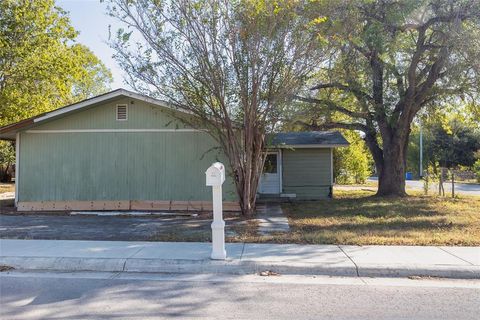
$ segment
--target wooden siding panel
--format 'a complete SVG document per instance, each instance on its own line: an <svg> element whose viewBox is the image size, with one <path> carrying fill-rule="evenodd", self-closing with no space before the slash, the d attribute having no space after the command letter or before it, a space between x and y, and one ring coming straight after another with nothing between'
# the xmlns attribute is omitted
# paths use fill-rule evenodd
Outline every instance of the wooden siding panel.
<svg viewBox="0 0 480 320"><path fill-rule="evenodd" d="M57 201L123 201L127 200L150 201L211 201L211 188L205 186L205 171L213 161L222 161L227 164L223 155L216 147L216 143L206 132L92 132L32 133L27 131L20 134L21 145L19 202ZM84 111L39 126L31 130L101 129L122 126L129 129L170 128L172 118L162 112L136 100L134 108L129 105L129 120L117 123L115 119L115 106L117 102ZM224 185L224 199L231 201L236 200L233 181L229 175Z"/></svg>
<svg viewBox="0 0 480 320"><path fill-rule="evenodd" d="M330 191L331 181L331 160L330 149L303 149L287 150L283 150L283 193L289 194L293 193L297 195L297 199L318 199L328 197Z"/></svg>
<svg viewBox="0 0 480 320"><path fill-rule="evenodd" d="M188 127L184 123L172 116L172 111L165 108L149 104L145 102L131 99L122 98L114 101L82 110L68 115L62 118L56 119L37 126L34 130L64 130L87 129L158 129L162 128L169 129L179 129ZM116 106L119 104L128 104L128 121L116 121Z"/></svg>

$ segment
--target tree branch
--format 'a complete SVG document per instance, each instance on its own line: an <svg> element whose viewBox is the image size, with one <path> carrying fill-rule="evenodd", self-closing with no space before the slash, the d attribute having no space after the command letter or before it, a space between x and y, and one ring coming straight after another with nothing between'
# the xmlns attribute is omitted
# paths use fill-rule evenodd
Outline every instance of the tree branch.
<svg viewBox="0 0 480 320"><path fill-rule="evenodd" d="M319 124L315 124L309 123L302 121L298 120L300 121L296 121L296 123L304 126L312 130L316 131L323 130L337 129L358 130L364 132L368 132L369 128L365 125L361 123L351 123L335 122L331 122Z"/></svg>
<svg viewBox="0 0 480 320"><path fill-rule="evenodd" d="M352 86L344 85L343 84L336 82L332 82L334 83L319 84L309 89L312 90L316 90L329 88L333 88L348 92L354 93L356 96L364 98L368 100L373 100L373 97L359 89L351 87Z"/></svg>
<svg viewBox="0 0 480 320"><path fill-rule="evenodd" d="M352 111L333 102L334 101L323 99L319 99L306 97L302 97L294 94L293 98L299 101L316 104L318 105L322 105L326 106L329 110L339 112L354 118L362 118L366 119L369 115L368 113L364 112L358 112Z"/></svg>

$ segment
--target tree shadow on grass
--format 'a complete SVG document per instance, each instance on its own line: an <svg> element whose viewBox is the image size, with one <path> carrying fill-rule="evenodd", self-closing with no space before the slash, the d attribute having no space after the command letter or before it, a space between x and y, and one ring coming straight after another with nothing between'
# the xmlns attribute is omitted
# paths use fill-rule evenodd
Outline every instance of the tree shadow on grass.
<svg viewBox="0 0 480 320"><path fill-rule="evenodd" d="M424 231L428 230L433 231L447 231L456 228L462 228L468 225L461 223L454 223L447 219L442 218L435 220L423 219L407 220L377 221L361 222L357 223L349 222L341 222L330 225L307 224L301 224L294 227L295 231L307 232L318 231L352 231L360 233L364 232L391 231L397 230L398 231Z"/></svg>
<svg viewBox="0 0 480 320"><path fill-rule="evenodd" d="M448 212L443 212L434 207L436 202L429 199L415 198L391 198L369 197L364 198L348 199L341 199L310 201L288 204L286 206L286 210L290 218L296 219L300 218L321 217L327 218L330 217L336 218L341 217L353 217L360 216L372 218L381 218L400 217L411 218L418 217L447 216Z"/></svg>

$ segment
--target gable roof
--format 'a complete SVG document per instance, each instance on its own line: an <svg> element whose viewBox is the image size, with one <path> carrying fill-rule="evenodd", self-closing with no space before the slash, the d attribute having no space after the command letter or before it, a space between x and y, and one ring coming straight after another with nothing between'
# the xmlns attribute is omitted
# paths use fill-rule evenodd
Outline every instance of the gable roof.
<svg viewBox="0 0 480 320"><path fill-rule="evenodd" d="M279 133L272 135L271 142L270 140L269 146L274 147L286 147L309 148L332 147L348 146L349 142L345 139L341 133L337 131L312 131L308 132L293 132Z"/></svg>
<svg viewBox="0 0 480 320"><path fill-rule="evenodd" d="M15 134L20 130L34 125L38 123L60 117L66 114L84 109L96 104L116 99L120 97L128 97L143 101L148 103L183 113L188 113L188 111L178 109L173 107L165 101L157 99L144 95L123 89L120 88L112 91L65 106L24 120L1 127L0 128L0 139L15 140Z"/></svg>

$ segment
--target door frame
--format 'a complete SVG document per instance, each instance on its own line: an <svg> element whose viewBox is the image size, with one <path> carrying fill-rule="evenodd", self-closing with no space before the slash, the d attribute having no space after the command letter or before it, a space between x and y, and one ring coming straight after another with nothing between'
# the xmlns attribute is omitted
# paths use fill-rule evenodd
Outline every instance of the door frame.
<svg viewBox="0 0 480 320"><path fill-rule="evenodd" d="M264 152L267 156L269 154L273 154L277 155L277 164L278 184L277 193L273 193L276 194L282 194L283 190L283 163L282 150L280 149L275 149L277 150L272 150ZM261 190L260 186L258 187L259 191ZM262 170L262 175L264 174L263 171L263 167ZM261 194L263 193L259 192L257 192Z"/></svg>

